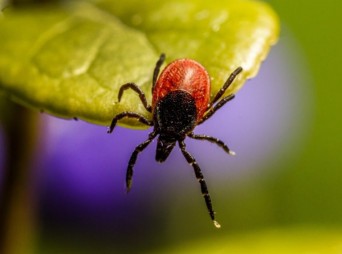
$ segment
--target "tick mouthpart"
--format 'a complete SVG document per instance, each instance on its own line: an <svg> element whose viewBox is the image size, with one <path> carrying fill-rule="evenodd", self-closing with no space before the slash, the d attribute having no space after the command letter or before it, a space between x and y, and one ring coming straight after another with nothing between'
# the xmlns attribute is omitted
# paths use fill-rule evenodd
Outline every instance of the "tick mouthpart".
<svg viewBox="0 0 342 254"><path fill-rule="evenodd" d="M169 142L162 139L158 139L156 154L156 158L155 156L156 161L161 163L165 161L168 157L175 145L175 141L173 141Z"/></svg>

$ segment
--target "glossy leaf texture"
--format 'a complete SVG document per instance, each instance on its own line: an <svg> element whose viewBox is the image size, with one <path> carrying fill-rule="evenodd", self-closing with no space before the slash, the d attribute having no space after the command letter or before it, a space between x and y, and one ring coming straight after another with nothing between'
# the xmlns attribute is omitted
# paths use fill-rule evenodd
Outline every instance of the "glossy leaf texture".
<svg viewBox="0 0 342 254"><path fill-rule="evenodd" d="M227 93L236 93L245 81L255 75L271 46L277 41L279 30L279 22L277 16L267 4L257 1L240 0L206 1L202 0L182 1L159 1L155 0L141 1L85 1L65 2L58 5L39 7L27 7L19 9L6 8L0 18L0 90L16 101L34 108L62 117L69 118L76 117L97 124L108 125L114 115L123 111L134 111L149 118L153 117L144 108L135 92L127 91L119 104L116 98L121 85L128 82L134 82L140 86L150 102L152 73L156 62L162 52L167 54L166 63L178 58L192 58L201 63L208 71L212 79L212 96L218 91L231 72L240 65L245 69ZM143 127L136 121L127 119L120 124L132 127Z"/></svg>

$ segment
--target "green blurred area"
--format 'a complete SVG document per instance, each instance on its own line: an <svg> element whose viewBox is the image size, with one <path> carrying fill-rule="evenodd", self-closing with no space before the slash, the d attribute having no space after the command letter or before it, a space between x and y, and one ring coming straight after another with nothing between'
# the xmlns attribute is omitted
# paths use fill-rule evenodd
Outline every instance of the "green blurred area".
<svg viewBox="0 0 342 254"><path fill-rule="evenodd" d="M269 2L279 14L283 24L293 33L302 51L310 72L313 83L314 100L313 119L311 128L309 132L309 138L302 152L298 154L296 159L283 166L286 170L269 188L275 194L275 199L279 200L279 208L283 215L281 219L282 223L315 223L334 226L342 225L342 165L341 146L342 142L341 126L342 122L341 113L341 96L342 92L341 77L338 73L340 68L342 55L341 44L342 34L339 27L342 21L340 11L342 7L342 2L331 0L323 2L299 1L295 2L281 1L274 0ZM281 38L289 35L282 33Z"/></svg>
<svg viewBox="0 0 342 254"><path fill-rule="evenodd" d="M283 227L304 225L309 228L315 228L326 227L332 229L338 229L341 233L342 219L342 163L341 148L342 142L341 126L342 122L341 103L342 88L339 70L341 66L342 52L341 46L342 34L340 29L342 2L334 0L322 1L307 1L303 0L295 1L274 0L268 1L279 15L283 27L280 39L290 36L283 31L291 31L299 45L311 75L314 97L313 120L310 127L307 131L309 136L301 152L292 160L285 164L279 165L282 169L280 174L265 184L263 192L272 197L274 212L279 215L273 223L269 222L270 226ZM292 233L292 242L301 241L302 249L297 249L293 252L286 241L282 244L281 251L271 250L262 253L341 253L342 239L341 235L336 238L330 236L323 229L319 238L312 237L310 241L305 241L305 234ZM282 233L274 232L274 236L283 237ZM311 248L317 244L321 244L321 248ZM324 238L332 240L325 243Z"/></svg>

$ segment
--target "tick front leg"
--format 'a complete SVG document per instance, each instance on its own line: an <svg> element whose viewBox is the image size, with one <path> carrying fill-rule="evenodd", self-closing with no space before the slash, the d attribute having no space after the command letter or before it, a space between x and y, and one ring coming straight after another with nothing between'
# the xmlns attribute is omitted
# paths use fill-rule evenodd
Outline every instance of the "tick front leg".
<svg viewBox="0 0 342 254"><path fill-rule="evenodd" d="M138 154L144 150L152 141L155 137L156 136L156 132L155 131L151 133L150 133L148 139L136 147L130 158L126 174L126 188L127 192L129 192L131 188L133 173L133 169L137 159Z"/></svg>
<svg viewBox="0 0 342 254"><path fill-rule="evenodd" d="M118 96L118 101L120 102L122 96L124 91L128 89L132 89L133 90L138 94L140 99L147 111L151 112L152 111L152 107L148 104L146 97L146 96L142 90L134 83L127 83L123 85L120 88Z"/></svg>
<svg viewBox="0 0 342 254"><path fill-rule="evenodd" d="M193 156L188 152L186 150L186 146L184 142L185 141L179 141L179 145L182 152L188 163L193 167L195 174L196 177L200 184L202 194L205 200L206 205L210 216L215 226L215 227L219 228L221 227L219 223L215 220L215 212L213 211L212 204L208 189L202 173L201 170Z"/></svg>
<svg viewBox="0 0 342 254"><path fill-rule="evenodd" d="M209 107L210 107L220 99L225 92L233 82L237 75L243 70L242 67L239 67L231 73L229 77L214 98Z"/></svg>
<svg viewBox="0 0 342 254"><path fill-rule="evenodd" d="M229 149L229 147L221 140L217 138L211 136L205 135L197 135L193 133L190 133L188 136L191 138L199 140L205 140L215 144L222 148L224 151L231 155L235 155L235 152Z"/></svg>
<svg viewBox="0 0 342 254"><path fill-rule="evenodd" d="M209 108L209 109L205 115L199 120L198 125L204 122L210 118L214 113L228 102L233 99L234 99L235 95L233 94L226 97L225 97L221 100L213 107Z"/></svg>
<svg viewBox="0 0 342 254"><path fill-rule="evenodd" d="M156 84L158 76L160 71L160 67L161 67L165 59L165 55L163 52L160 56L160 57L156 64L153 74L152 90L152 94L153 93L154 88Z"/></svg>
<svg viewBox="0 0 342 254"><path fill-rule="evenodd" d="M153 122L149 120L143 116L139 114L132 112L127 111L119 114L114 117L107 131L107 133L112 133L112 132L114 129L118 120L119 120L126 117L131 118L135 118L140 122L147 125L152 126L153 126Z"/></svg>

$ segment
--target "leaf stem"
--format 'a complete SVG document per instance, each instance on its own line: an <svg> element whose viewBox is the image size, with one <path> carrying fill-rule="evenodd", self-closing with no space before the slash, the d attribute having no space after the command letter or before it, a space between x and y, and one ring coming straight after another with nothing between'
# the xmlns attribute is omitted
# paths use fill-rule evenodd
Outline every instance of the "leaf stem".
<svg viewBox="0 0 342 254"><path fill-rule="evenodd" d="M2 197L0 201L0 253L7 254L27 254L33 252L35 239L36 222L35 215L36 205L34 193L34 178L33 157L36 146L36 139L38 114L33 112L6 99L6 108L2 116L5 138L6 156L4 170Z"/></svg>

